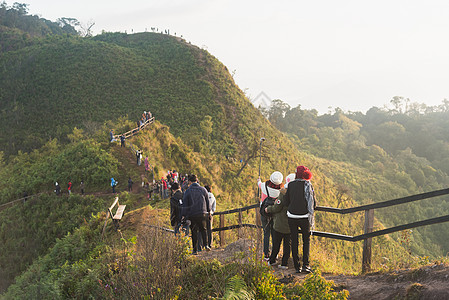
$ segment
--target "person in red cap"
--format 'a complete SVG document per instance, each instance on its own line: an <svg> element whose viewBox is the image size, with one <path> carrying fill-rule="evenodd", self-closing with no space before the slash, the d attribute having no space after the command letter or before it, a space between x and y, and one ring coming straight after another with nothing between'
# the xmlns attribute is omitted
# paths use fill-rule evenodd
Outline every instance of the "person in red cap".
<svg viewBox="0 0 449 300"><path fill-rule="evenodd" d="M287 209L288 223L290 228L291 240L291 246L293 262L297 273L308 273L312 272L309 265L310 239L311 228L314 224L314 211L316 207L316 202L313 187L310 181L312 177L311 171L306 166L298 166L295 173L295 180L289 183L284 199ZM299 236L298 226L301 230L303 239L303 266L300 268L298 252L298 234Z"/></svg>

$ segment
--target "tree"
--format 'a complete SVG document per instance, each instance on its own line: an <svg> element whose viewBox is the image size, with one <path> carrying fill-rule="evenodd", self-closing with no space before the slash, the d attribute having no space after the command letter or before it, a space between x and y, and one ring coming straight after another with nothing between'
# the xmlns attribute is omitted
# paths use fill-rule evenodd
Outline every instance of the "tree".
<svg viewBox="0 0 449 300"><path fill-rule="evenodd" d="M286 113L290 110L290 106L286 103L279 99L274 99L276 100L273 100L270 107L268 111L268 120L276 127L280 129L282 128L281 124Z"/></svg>
<svg viewBox="0 0 449 300"><path fill-rule="evenodd" d="M92 36L92 28L95 24L95 23L92 19L85 24L81 24L80 27L81 27L80 34L84 37L88 37Z"/></svg>
<svg viewBox="0 0 449 300"><path fill-rule="evenodd" d="M57 22L60 27L67 33L72 34L78 34L77 29L76 31L75 27L80 26L80 22L76 19L75 18L71 18L61 17L63 18L58 18L56 22Z"/></svg>
<svg viewBox="0 0 449 300"><path fill-rule="evenodd" d="M28 12L28 4L15 2L12 7L18 14L22 16L22 15L26 15Z"/></svg>
<svg viewBox="0 0 449 300"><path fill-rule="evenodd" d="M209 141L209 137L213 130L213 126L212 117L208 115L207 114L201 122L200 121L200 126L201 130L205 136L207 141Z"/></svg>
<svg viewBox="0 0 449 300"><path fill-rule="evenodd" d="M402 101L405 99L402 97L398 96L394 96L392 100L390 100L390 103L393 104L394 108L394 112L397 113L402 113Z"/></svg>

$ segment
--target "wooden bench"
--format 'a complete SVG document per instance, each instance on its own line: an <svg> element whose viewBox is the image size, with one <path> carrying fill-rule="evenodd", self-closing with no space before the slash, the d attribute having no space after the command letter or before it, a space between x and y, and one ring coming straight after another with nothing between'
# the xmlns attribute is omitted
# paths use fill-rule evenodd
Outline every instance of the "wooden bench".
<svg viewBox="0 0 449 300"><path fill-rule="evenodd" d="M126 206L127 205L121 205L120 206L118 197L116 197L114 202L108 209L108 211L109 217L110 215L115 226L116 230L118 230L119 226L119 220L121 220L124 214L124 213ZM117 209L115 213L115 215L112 210L117 204Z"/></svg>

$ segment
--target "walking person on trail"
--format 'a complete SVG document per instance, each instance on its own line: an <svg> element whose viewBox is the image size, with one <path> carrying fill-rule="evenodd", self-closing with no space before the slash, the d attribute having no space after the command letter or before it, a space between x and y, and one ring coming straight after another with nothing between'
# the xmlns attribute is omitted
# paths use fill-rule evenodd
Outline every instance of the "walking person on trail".
<svg viewBox="0 0 449 300"><path fill-rule="evenodd" d="M118 183L115 179L111 177L111 183L112 191L115 195L115 188Z"/></svg>
<svg viewBox="0 0 449 300"><path fill-rule="evenodd" d="M126 147L125 144L125 140L126 140L124 135L122 133L121 137L120 135L121 147Z"/></svg>
<svg viewBox="0 0 449 300"><path fill-rule="evenodd" d="M148 172L149 172L149 162L147 154L144 161L145 171Z"/></svg>
<svg viewBox="0 0 449 300"><path fill-rule="evenodd" d="M136 161L138 166L142 165L141 164L141 161L142 155L140 150L137 150L136 153Z"/></svg>
<svg viewBox="0 0 449 300"><path fill-rule="evenodd" d="M128 191L131 192L132 190L133 181L132 181L131 177L129 177L128 182Z"/></svg>
<svg viewBox="0 0 449 300"><path fill-rule="evenodd" d="M210 217L210 207L209 203L207 190L199 185L197 176L193 174L189 176L189 180L190 186L185 192L183 196L183 201L182 216L183 220L190 220L191 224L192 236L193 250L192 254L197 256L198 248L198 232L200 232L202 236L202 241L207 241L206 228L206 219ZM205 246L206 251L210 251L210 246Z"/></svg>
<svg viewBox="0 0 449 300"><path fill-rule="evenodd" d="M109 134L110 140L110 142L114 142L115 141L113 133L113 129L111 129Z"/></svg>
<svg viewBox="0 0 449 300"><path fill-rule="evenodd" d="M163 200L164 199L168 197L168 188L167 181L162 177L161 181L162 181L163 196Z"/></svg>
<svg viewBox="0 0 449 300"><path fill-rule="evenodd" d="M295 180L290 182L287 189L284 200L287 207L288 224L289 224L291 235L291 242L293 263L297 273L303 272L308 273L313 272L309 266L310 242L311 229L314 225L314 211L316 207L316 202L313 187L310 181L312 177L311 171L306 166L298 166L295 175ZM302 228L301 229L303 241L303 266L300 268L298 252L298 234L299 236L298 227Z"/></svg>
<svg viewBox="0 0 449 300"><path fill-rule="evenodd" d="M82 181L81 179L80 188L81 194L84 195L85 188L84 183L83 179Z"/></svg>
<svg viewBox="0 0 449 300"><path fill-rule="evenodd" d="M71 195L72 185L71 181L69 181L67 191L68 189L68 194Z"/></svg>
<svg viewBox="0 0 449 300"><path fill-rule="evenodd" d="M268 260L268 265L272 265L276 263L277 256L279 253L282 240L283 242L283 252L282 263L278 267L282 269L288 269L288 260L290 256L290 248L291 243L290 234L290 230L288 222L287 212L287 208L284 204L285 201L284 198L289 182L295 180L295 174L293 173L287 176L285 182L285 186L280 190L280 194L274 205L266 207L265 211L273 216L273 227L272 246L272 250L269 261Z"/></svg>
<svg viewBox="0 0 449 300"><path fill-rule="evenodd" d="M210 185L206 185L204 186L208 193L208 197L210 208L210 218L207 218L206 222L207 228L207 237L208 235L207 246L212 249L212 229L213 219L213 215L216 209L216 200L214 195L211 191L211 189Z"/></svg>
<svg viewBox="0 0 449 300"><path fill-rule="evenodd" d="M181 210L183 205L183 194L178 183L174 183L171 188L172 190L172 194L173 194L170 199L170 220L171 224L174 228L174 232L176 236L180 231L181 226L182 226L186 236L188 235L189 227L189 226L186 222L182 222Z"/></svg>
<svg viewBox="0 0 449 300"><path fill-rule="evenodd" d="M57 183L59 182L55 182L55 189L54 191L58 197L61 193L61 188L59 184Z"/></svg>
<svg viewBox="0 0 449 300"><path fill-rule="evenodd" d="M283 180L283 176L281 172L276 171L271 174L270 179L263 183L259 177L258 182L258 186L261 191L261 196L260 203L261 207L266 198L274 200L278 198L280 193L281 185ZM273 229L273 225L272 218L265 216L261 213L261 218L263 230L263 246L264 260L268 262L270 255L270 247L269 249L270 241L270 236L272 236Z"/></svg>

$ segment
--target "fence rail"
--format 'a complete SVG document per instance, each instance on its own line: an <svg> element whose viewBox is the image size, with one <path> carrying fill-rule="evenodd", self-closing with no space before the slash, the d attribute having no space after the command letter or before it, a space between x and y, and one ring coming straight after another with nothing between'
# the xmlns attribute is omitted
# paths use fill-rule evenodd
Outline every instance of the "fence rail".
<svg viewBox="0 0 449 300"><path fill-rule="evenodd" d="M154 117L151 117L151 118L147 120L140 126L126 132L122 134L114 135L113 134L113 139L119 141L120 137L120 136L124 135L126 139L137 134L139 131L143 129L150 124L151 124L155 121Z"/></svg>
<svg viewBox="0 0 449 300"><path fill-rule="evenodd" d="M374 219L374 209L384 208L396 205L403 204L449 194L449 188L414 195L376 203L349 208L337 208L321 206L316 207L316 211L344 214L365 211L365 218L364 233L356 236L351 236L334 233L315 231L310 232L312 235L322 237L353 242L364 241L362 265L362 272L366 272L370 270L371 266L371 258L372 254L371 249L372 238L375 237L400 231L423 226L440 223L449 222L449 215L429 219L401 225L377 231L373 231ZM220 236L220 245L225 245L223 232L227 230L236 229L240 229L244 227L257 228L262 228L260 220L259 203L248 206L214 213L220 216L220 226L211 230L214 232L219 232ZM256 216L256 224L242 224L242 212L255 208ZM224 215L238 213L238 224L232 225L224 226Z"/></svg>

